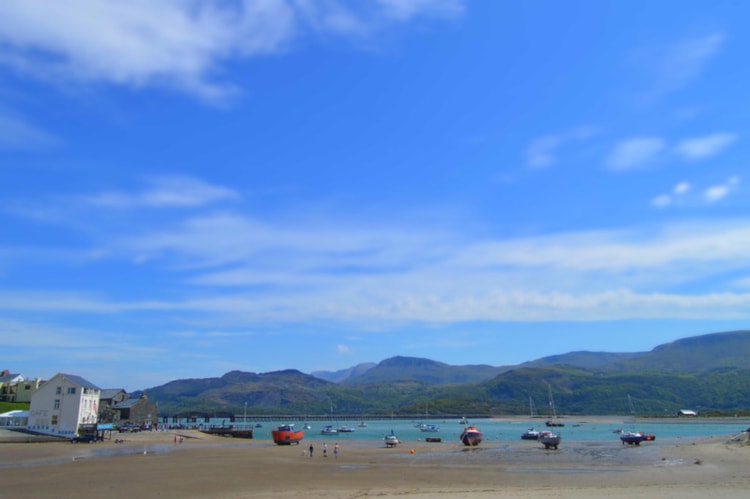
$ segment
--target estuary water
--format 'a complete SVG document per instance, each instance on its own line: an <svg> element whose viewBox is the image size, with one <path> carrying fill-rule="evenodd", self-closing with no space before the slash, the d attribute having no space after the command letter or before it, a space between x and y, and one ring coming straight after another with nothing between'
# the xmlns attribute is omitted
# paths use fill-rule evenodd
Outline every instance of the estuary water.
<svg viewBox="0 0 750 499"><path fill-rule="evenodd" d="M547 429L545 419L525 418L504 419L500 418L471 420L484 434L484 443L521 441L521 433L532 427L538 430L552 430L560 434L565 442L619 442L619 431L638 431L647 434L652 433L659 439L676 440L735 435L750 427L750 418L727 418L706 420L702 418L688 419L667 418L661 419L639 419L608 417L569 417L558 420L566 426ZM365 421L367 427L360 427L361 421L318 421L310 422L311 429L305 430L305 439L319 441L364 441L381 440L392 431L403 442L423 441L429 437L440 437L445 442L458 441L464 426L456 419L446 420L440 419L418 420L412 421L383 419ZM275 427L290 421L264 421L261 428L254 428L254 440L271 439L271 432ZM324 435L320 432L327 424L334 427L347 426L355 431ZM439 432L424 432L416 426L421 423L439 426ZM293 422L298 430L303 428L305 422Z"/></svg>

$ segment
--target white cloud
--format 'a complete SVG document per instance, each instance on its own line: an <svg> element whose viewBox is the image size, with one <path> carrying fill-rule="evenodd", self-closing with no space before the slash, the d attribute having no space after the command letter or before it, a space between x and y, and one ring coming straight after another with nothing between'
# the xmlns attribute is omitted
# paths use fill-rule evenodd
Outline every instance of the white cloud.
<svg viewBox="0 0 750 499"><path fill-rule="evenodd" d="M733 188L734 188L738 185L740 181L739 177L734 176L727 180L724 184L716 185L707 188L704 194L706 201L710 203L716 202L723 199L729 195Z"/></svg>
<svg viewBox="0 0 750 499"><path fill-rule="evenodd" d="M336 351L341 354L346 354L350 352L350 348L347 346L342 344L338 344L336 347Z"/></svg>
<svg viewBox="0 0 750 499"><path fill-rule="evenodd" d="M230 61L284 50L305 28L325 32L363 34L386 22L405 22L421 15L461 15L464 0L381 1L375 4L353 5L349 2L333 0L321 3L304 0L206 0L201 2L192 0L136 0L125 2L114 0L4 0L0 5L0 62L23 74L50 82L101 82L138 88L151 85L170 86L209 100L221 100L237 92L232 84L218 81L216 75L223 64Z"/></svg>
<svg viewBox="0 0 750 499"><path fill-rule="evenodd" d="M673 188L671 194L662 194L652 199L652 205L658 208L662 208L673 205L682 206L690 206L705 205L705 203L714 203L727 197L732 191L736 189L740 182L739 176L733 176L724 183L708 187L700 194L689 196L693 186L687 182L680 182Z"/></svg>
<svg viewBox="0 0 750 499"><path fill-rule="evenodd" d="M0 148L17 149L47 147L53 146L59 144L60 140L56 137L32 125L20 118L16 117L12 117L6 114L5 116L0 115Z"/></svg>
<svg viewBox="0 0 750 499"><path fill-rule="evenodd" d="M665 148L666 144L663 139L656 137L641 137L625 140L617 144L606 160L607 166L613 170L626 170L641 167L655 160Z"/></svg>
<svg viewBox="0 0 750 499"><path fill-rule="evenodd" d="M85 198L87 202L95 205L115 208L150 207L196 207L226 200L235 200L239 198L237 193L227 188L209 184L201 180L184 176L164 176L151 179L152 188L143 192L135 194L118 192L108 192Z"/></svg>
<svg viewBox="0 0 750 499"><path fill-rule="evenodd" d="M689 160L695 160L704 159L718 154L731 144L736 138L735 134L725 133L717 133L712 135L684 140L677 144L674 148L676 153Z"/></svg>

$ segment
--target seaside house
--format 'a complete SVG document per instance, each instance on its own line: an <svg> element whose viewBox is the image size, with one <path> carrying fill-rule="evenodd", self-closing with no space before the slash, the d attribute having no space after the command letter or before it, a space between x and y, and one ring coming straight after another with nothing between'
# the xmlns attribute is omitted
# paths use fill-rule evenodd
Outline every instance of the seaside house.
<svg viewBox="0 0 750 499"><path fill-rule="evenodd" d="M101 389L92 383L77 375L59 373L39 387L32 397L29 412L29 417L27 429L34 432L65 437L70 437L77 433L80 425L91 425L97 423L98 406Z"/></svg>
<svg viewBox="0 0 750 499"><path fill-rule="evenodd" d="M123 401L128 399L129 395L126 390L119 388L111 388L107 389L102 389L100 396L98 423L116 423L120 418L120 413L114 409L114 406Z"/></svg>
<svg viewBox="0 0 750 499"><path fill-rule="evenodd" d="M0 401L9 402L16 402L16 392L18 383L24 381L24 377L20 374L12 373L7 369L0 372Z"/></svg>
<svg viewBox="0 0 750 499"><path fill-rule="evenodd" d="M131 422L136 425L145 427L152 428L154 424L158 422L158 406L149 400L145 392L142 392L139 398L130 398L123 400L112 406L112 408L119 416L119 420Z"/></svg>

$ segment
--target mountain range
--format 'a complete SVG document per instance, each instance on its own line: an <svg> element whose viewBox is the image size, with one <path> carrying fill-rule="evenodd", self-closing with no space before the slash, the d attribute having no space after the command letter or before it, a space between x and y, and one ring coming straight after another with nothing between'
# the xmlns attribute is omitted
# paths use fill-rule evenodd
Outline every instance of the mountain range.
<svg viewBox="0 0 750 499"><path fill-rule="evenodd" d="M546 411L552 400L562 414L624 414L629 410L628 399L632 400L638 414L670 415L685 407L702 411L742 412L750 409L750 331L743 330L695 336L660 345L648 352L620 353L579 351L546 357L511 366L469 365L455 366L423 358L397 356L375 363L360 364L340 371L317 371L309 375L293 369L264 373L233 371L217 378L184 379L147 389L148 397L159 404L161 414L192 413L240 413L246 408L252 414L275 414L420 415L428 408L431 415L472 414L476 415L529 414L534 401Z"/></svg>

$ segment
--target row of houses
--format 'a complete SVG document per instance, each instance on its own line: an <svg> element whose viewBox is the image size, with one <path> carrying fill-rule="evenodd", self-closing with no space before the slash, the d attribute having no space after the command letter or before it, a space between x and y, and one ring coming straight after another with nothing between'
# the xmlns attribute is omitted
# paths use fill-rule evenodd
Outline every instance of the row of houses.
<svg viewBox="0 0 750 499"><path fill-rule="evenodd" d="M124 389L102 389L80 376L60 373L48 380L39 382L37 388L31 389L29 411L12 411L0 415L0 426L20 427L36 433L65 437L69 437L80 432L82 428L90 429L111 428L115 424L129 422L139 426L150 426L158 423L158 406L147 399L145 392L139 398L130 398ZM0 380L11 379L7 384L15 383L16 387L14 392L9 385L7 391L15 394L14 402L23 402L17 398L19 385L25 383L24 379L3 371L4 376L0 376ZM4 381L0 391L7 386Z"/></svg>
<svg viewBox="0 0 750 499"><path fill-rule="evenodd" d="M12 373L8 370L4 370L0 372L0 402L21 402L30 403L32 394L37 390L43 381L39 378L30 381L20 374Z"/></svg>

